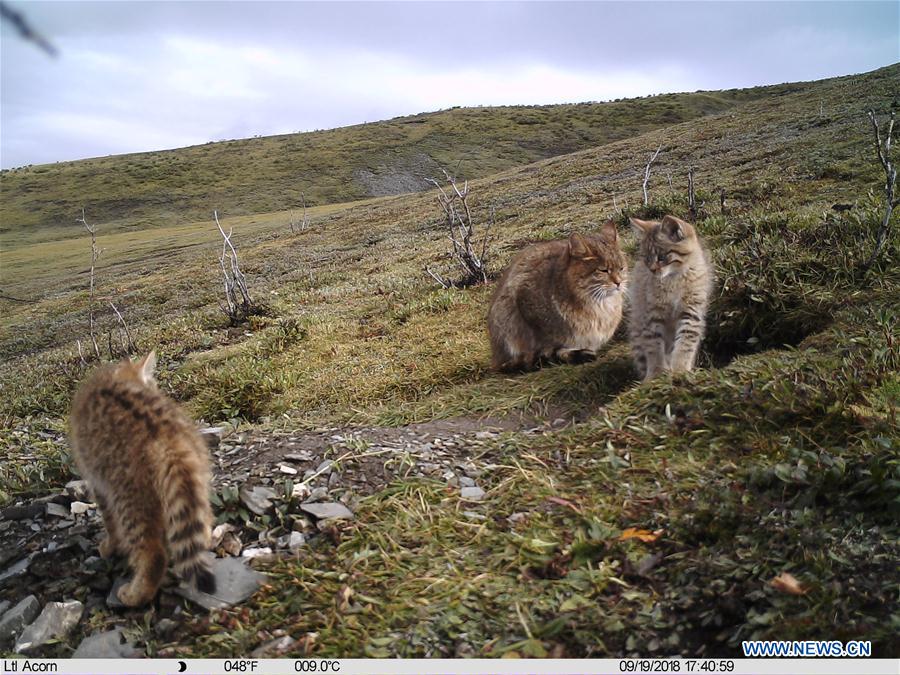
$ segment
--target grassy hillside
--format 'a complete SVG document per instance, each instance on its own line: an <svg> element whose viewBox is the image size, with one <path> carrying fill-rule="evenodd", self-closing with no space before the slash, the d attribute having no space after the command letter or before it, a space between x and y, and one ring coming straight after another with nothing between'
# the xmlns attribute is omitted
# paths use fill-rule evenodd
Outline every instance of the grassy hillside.
<svg viewBox="0 0 900 675"><path fill-rule="evenodd" d="M478 460L485 499L473 505L439 477L416 476L425 459L411 453L397 466L380 466L388 482L356 502L356 518L315 539L303 557L266 564L271 584L243 607L185 621L180 644L161 642L140 617L127 620L151 653L199 655L245 654L278 628L299 639L293 653L320 656L606 656L632 654L738 655L741 639L872 639L876 656L897 656L900 452L896 431L900 389L900 225L875 268L863 277L859 266L872 249L883 173L875 161L866 107L885 113L900 84L897 65L868 74L806 85L727 110L492 175L472 183L474 215L484 223L493 208L492 265L498 271L526 242L562 236L612 216L623 226L627 215L687 214L685 172L694 165L701 207L696 225L711 247L718 278L700 370L642 385L634 380L626 343L616 339L594 364L555 367L514 377L491 373L483 319L491 288L437 289L421 268L442 265L446 239L433 192L387 197L316 213L309 230L291 235L284 212L230 218L245 273L267 312L238 328L229 327L218 307L217 240L207 221L195 223L193 246L155 254L153 231L100 235L99 293L116 298L140 347L160 350L160 384L196 416L265 438L306 430L364 425L390 427L449 418L518 420L523 428L457 448L460 462ZM29 242L16 252L15 282L37 302L2 301L0 396L3 498L43 494L71 477L66 448L56 441L74 384L84 375L73 341L86 336L86 278L71 248L50 253L51 242ZM650 208L640 207L641 175L646 158L661 143L664 147L652 178ZM768 583L784 571L801 580L803 595L784 594ZM110 310L102 311L101 331L115 327ZM837 202L853 205L843 214L829 208Z"/></svg>
<svg viewBox="0 0 900 675"><path fill-rule="evenodd" d="M175 150L118 156L21 168L0 174L0 244L14 247L25 235L28 241L51 241L80 233L74 221L84 206L89 218L119 229L133 230L181 224L209 216L214 208L236 216L287 209L301 204L301 193L312 206L427 189L425 178L440 175L440 167L460 167L465 177L479 177L541 159L599 145L708 114L719 113L745 101L785 94L808 86L801 84L737 90L664 95L616 102L567 105L451 109L327 131L219 142Z"/></svg>

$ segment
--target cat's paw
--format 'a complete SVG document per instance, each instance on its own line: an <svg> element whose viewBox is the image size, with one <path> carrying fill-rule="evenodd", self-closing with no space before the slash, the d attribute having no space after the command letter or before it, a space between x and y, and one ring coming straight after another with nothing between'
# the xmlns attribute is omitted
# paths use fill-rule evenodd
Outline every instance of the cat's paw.
<svg viewBox="0 0 900 675"><path fill-rule="evenodd" d="M118 599L125 605L131 607L135 607L143 605L151 600L153 593L148 593L148 589L136 588L134 579L132 581L124 585L118 590L117 595Z"/></svg>

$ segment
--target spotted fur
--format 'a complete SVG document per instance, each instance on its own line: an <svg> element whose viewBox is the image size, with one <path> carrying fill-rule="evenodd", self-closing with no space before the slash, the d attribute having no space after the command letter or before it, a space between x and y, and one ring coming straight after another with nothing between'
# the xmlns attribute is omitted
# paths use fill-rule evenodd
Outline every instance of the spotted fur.
<svg viewBox="0 0 900 675"><path fill-rule="evenodd" d="M615 224L609 221L597 234L583 235L574 233L567 239L538 243L526 248L515 257L498 283L488 314L488 328L492 348L494 368L505 371L527 370L536 367L544 360L557 359L567 362L578 362L592 358L611 337L621 321L624 290L627 278L627 264L620 250Z"/></svg>
<svg viewBox="0 0 900 675"><path fill-rule="evenodd" d="M707 253L694 227L686 222L671 216L666 216L660 221L645 221L632 218L631 223L641 238L635 262L629 295L630 301L629 333L636 367L643 380L648 380L665 371L682 372L693 369L705 329L706 314L713 281L713 270Z"/></svg>
<svg viewBox="0 0 900 675"><path fill-rule="evenodd" d="M169 561L179 576L193 581L202 592L215 593L215 580L203 552L208 551L213 517L208 497L210 474L208 451L197 429L174 402L157 389L153 376L156 360L153 351L139 362L124 361L100 368L82 384L74 398L70 419L70 439L75 462L94 493L108 535L100 545L101 556L125 553L135 576L117 592L120 600L128 606L140 606L152 600L164 578Z"/></svg>

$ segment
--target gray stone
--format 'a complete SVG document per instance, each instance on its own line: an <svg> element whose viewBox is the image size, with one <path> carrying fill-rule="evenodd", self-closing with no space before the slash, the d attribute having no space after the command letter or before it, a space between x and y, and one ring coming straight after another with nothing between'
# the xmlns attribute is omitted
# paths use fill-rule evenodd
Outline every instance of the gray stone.
<svg viewBox="0 0 900 675"><path fill-rule="evenodd" d="M323 499L327 498L328 494L327 488L323 487L317 487L310 492L308 497L304 501L307 503L318 502Z"/></svg>
<svg viewBox="0 0 900 675"><path fill-rule="evenodd" d="M251 652L250 657L256 659L260 659L264 658L268 659L281 657L295 644L296 640L290 636L285 636L268 641L261 645Z"/></svg>
<svg viewBox="0 0 900 675"><path fill-rule="evenodd" d="M301 462L309 461L313 458L311 453L307 451L297 452L291 453L284 455L284 459L288 461Z"/></svg>
<svg viewBox="0 0 900 675"><path fill-rule="evenodd" d="M328 503L307 503L300 506L301 510L311 515L318 520L353 519L355 515L345 505L335 502Z"/></svg>
<svg viewBox="0 0 900 675"><path fill-rule="evenodd" d="M3 600L4 601L0 601L0 619L2 619L3 614L8 610L11 604L9 601Z"/></svg>
<svg viewBox="0 0 900 675"><path fill-rule="evenodd" d="M40 503L31 503L24 505L15 505L5 508L0 514L3 520L24 520L34 518L43 514L45 510L45 505Z"/></svg>
<svg viewBox="0 0 900 675"><path fill-rule="evenodd" d="M485 491L481 488L476 486L474 487L463 487L460 492L462 499L473 501L481 501L485 495Z"/></svg>
<svg viewBox="0 0 900 675"><path fill-rule="evenodd" d="M257 515L265 515L272 507L272 500L278 495L274 490L261 486L257 486L252 488L242 487L239 492L240 497L242 501L247 507L251 511Z"/></svg>
<svg viewBox="0 0 900 675"><path fill-rule="evenodd" d="M278 466L280 473L288 475L295 475L298 473L298 469L287 464L281 462Z"/></svg>
<svg viewBox="0 0 900 675"><path fill-rule="evenodd" d="M242 602L251 596L258 588L265 578L263 574L249 567L246 560L241 558L213 558L210 555L212 571L215 577L217 590L214 595L207 594L198 590L192 585L183 584L175 589L176 593L207 609L215 609L226 608Z"/></svg>
<svg viewBox="0 0 900 675"><path fill-rule="evenodd" d="M29 566L35 556L34 552L26 557L18 561L12 565L4 569L0 574L0 587L6 586L10 581L22 575L27 571Z"/></svg>
<svg viewBox="0 0 900 675"><path fill-rule="evenodd" d="M112 609L121 609L127 607L118 597L118 590L128 582L128 578L120 577L115 580L107 596L106 601L107 606Z"/></svg>
<svg viewBox="0 0 900 675"><path fill-rule="evenodd" d="M305 545L306 541L305 535L299 532L293 531L289 534L288 543L288 548L292 550L297 549Z"/></svg>
<svg viewBox="0 0 900 675"><path fill-rule="evenodd" d="M333 460L324 460L316 469L315 473L319 475L326 475L331 473L333 464Z"/></svg>
<svg viewBox="0 0 900 675"><path fill-rule="evenodd" d="M58 518L67 518L70 513L69 509L61 505L54 503L48 503L46 506L46 514Z"/></svg>
<svg viewBox="0 0 900 675"><path fill-rule="evenodd" d="M65 602L51 602L47 604L36 620L25 628L16 643L14 651L18 653L27 653L32 652L50 640L64 637L77 625L84 611L84 605L76 600Z"/></svg>
<svg viewBox="0 0 900 675"><path fill-rule="evenodd" d="M76 500L83 501L87 501L90 497L90 493L88 484L86 480L72 480L67 483L65 487L68 494Z"/></svg>
<svg viewBox="0 0 900 675"><path fill-rule="evenodd" d="M210 450L214 450L218 448L221 442L225 429L224 427L208 427L206 428L200 429L200 433Z"/></svg>
<svg viewBox="0 0 900 675"><path fill-rule="evenodd" d="M97 634L84 638L70 658L135 658L141 653L125 640L121 630L117 629Z"/></svg>
<svg viewBox="0 0 900 675"><path fill-rule="evenodd" d="M0 619L0 646L5 648L12 643L14 639L18 636L24 627L33 621L40 611L40 603L34 595L30 595L19 602L12 609L8 609Z"/></svg>
<svg viewBox="0 0 900 675"><path fill-rule="evenodd" d="M475 480L467 476L459 476L458 480L460 487L475 487Z"/></svg>

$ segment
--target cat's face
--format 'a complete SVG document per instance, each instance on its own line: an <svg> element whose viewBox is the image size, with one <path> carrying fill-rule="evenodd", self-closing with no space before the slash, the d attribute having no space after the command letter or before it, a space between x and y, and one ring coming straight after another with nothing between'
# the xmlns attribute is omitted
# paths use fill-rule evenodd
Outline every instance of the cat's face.
<svg viewBox="0 0 900 675"><path fill-rule="evenodd" d="M630 222L641 238L637 258L639 264L644 264L654 275L663 278L680 273L686 263L688 258L699 246L696 232L692 225L675 217L666 215L661 221L647 221L631 218Z"/></svg>
<svg viewBox="0 0 900 675"><path fill-rule="evenodd" d="M598 301L624 291L627 280L627 266L625 258L620 249L615 224L608 221L597 234L583 234L573 233L568 240L569 258L567 273L568 279L574 287Z"/></svg>

